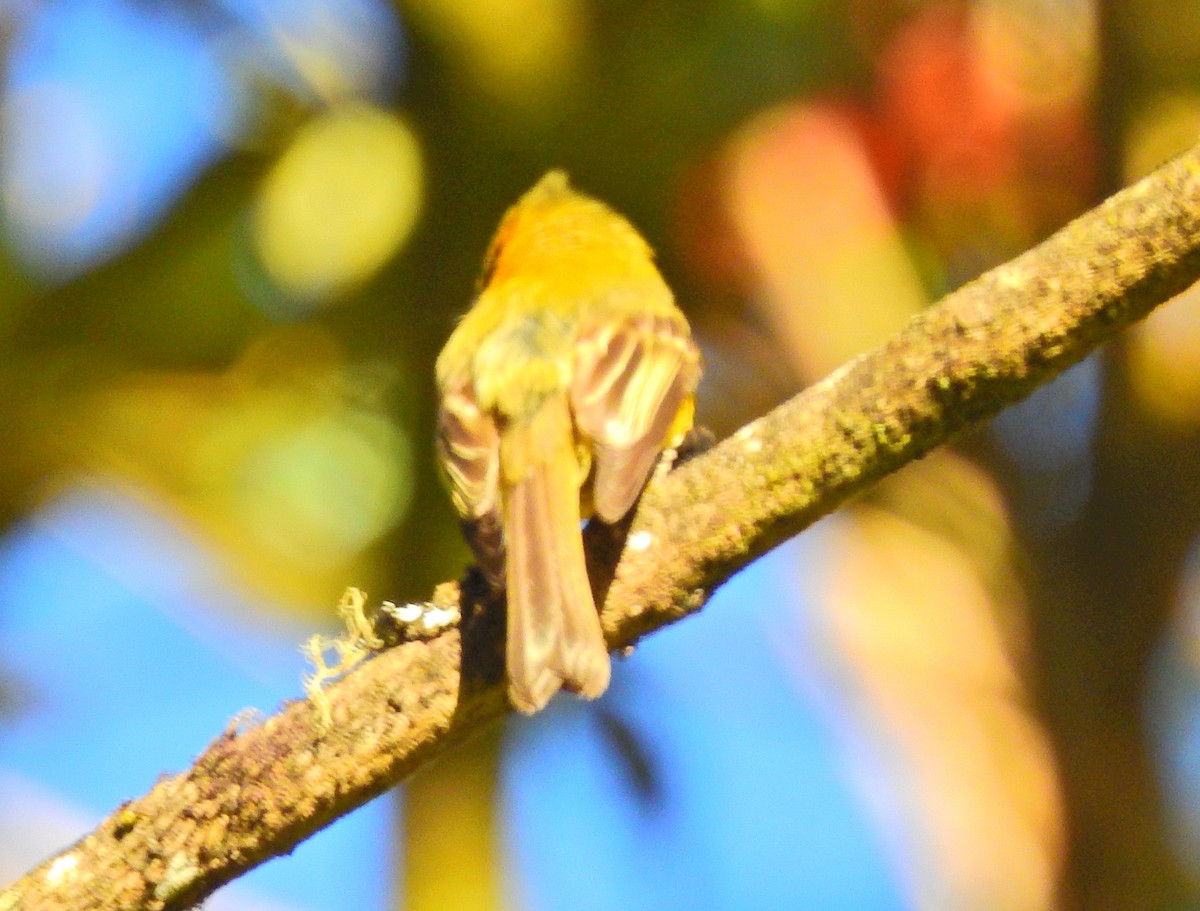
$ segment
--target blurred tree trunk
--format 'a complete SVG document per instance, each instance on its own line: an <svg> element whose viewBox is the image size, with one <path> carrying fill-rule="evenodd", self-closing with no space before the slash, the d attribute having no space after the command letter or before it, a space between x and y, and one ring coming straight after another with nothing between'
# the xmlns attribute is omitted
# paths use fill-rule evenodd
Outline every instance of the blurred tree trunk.
<svg viewBox="0 0 1200 911"><path fill-rule="evenodd" d="M1172 435L1141 412L1130 395L1121 341L1108 351L1102 413L1095 443L1091 498L1079 522L1051 540L1026 540L1033 567L1032 587L1041 704L1058 752L1067 809L1070 845L1063 901L1065 907L1103 911L1195 906L1200 898L1168 842L1158 770L1151 755L1146 714L1146 673L1172 611L1184 555L1200 525L1200 493L1194 481L1200 471L1200 449L1195 434ZM1129 181L1124 162L1131 113L1144 107L1149 96L1180 78L1179 60L1153 53L1155 31L1161 36L1175 9L1170 0L1098 0L1099 66L1096 112L1102 198Z"/></svg>
<svg viewBox="0 0 1200 911"><path fill-rule="evenodd" d="M412 911L493 911L505 907L496 810L496 787L500 745L500 727L496 727L451 752L407 782L403 804L403 881L397 906Z"/></svg>

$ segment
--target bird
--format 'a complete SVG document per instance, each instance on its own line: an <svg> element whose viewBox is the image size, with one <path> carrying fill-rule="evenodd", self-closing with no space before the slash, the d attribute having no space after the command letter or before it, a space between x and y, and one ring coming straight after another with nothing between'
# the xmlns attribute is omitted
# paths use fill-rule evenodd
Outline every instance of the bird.
<svg viewBox="0 0 1200 911"><path fill-rule="evenodd" d="M593 700L610 684L610 661L585 562L581 523L593 517L611 525L624 517L634 505L663 451L677 445L692 425L702 361L688 323L655 264L653 251L631 223L604 203L574 189L563 170L551 170L503 215L487 250L474 301L451 334L435 364L439 402L436 437L437 462L483 574L506 593L506 668L510 703L523 714L536 713L563 687Z"/></svg>

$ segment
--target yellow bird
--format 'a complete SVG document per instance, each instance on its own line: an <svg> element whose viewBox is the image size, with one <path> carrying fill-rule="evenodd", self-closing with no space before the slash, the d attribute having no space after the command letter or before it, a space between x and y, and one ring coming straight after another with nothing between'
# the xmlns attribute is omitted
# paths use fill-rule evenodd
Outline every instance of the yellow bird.
<svg viewBox="0 0 1200 911"><path fill-rule="evenodd" d="M606 691L610 676L609 657L587 575L580 523L593 515L610 524L632 508L659 455L691 428L701 361L688 325L653 261L653 251L629 222L602 203L572 189L564 172L550 171L505 214L487 252L475 302L448 340L435 366L440 396L437 457L466 533L487 576L507 590L507 666L510 702L523 713L538 712L561 686L593 699Z"/></svg>

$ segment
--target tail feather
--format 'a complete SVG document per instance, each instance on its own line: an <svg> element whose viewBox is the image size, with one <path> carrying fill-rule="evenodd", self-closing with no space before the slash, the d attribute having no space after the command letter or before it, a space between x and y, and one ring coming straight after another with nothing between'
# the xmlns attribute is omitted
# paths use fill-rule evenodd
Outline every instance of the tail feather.
<svg viewBox="0 0 1200 911"><path fill-rule="evenodd" d="M511 702L521 711L530 714L541 709L562 685L593 699L604 692L610 679L610 661L588 580L580 530L579 474L566 406L561 402L562 416L546 415L539 432L530 435L530 446L522 455L528 460L504 496L508 617L507 658Z"/></svg>

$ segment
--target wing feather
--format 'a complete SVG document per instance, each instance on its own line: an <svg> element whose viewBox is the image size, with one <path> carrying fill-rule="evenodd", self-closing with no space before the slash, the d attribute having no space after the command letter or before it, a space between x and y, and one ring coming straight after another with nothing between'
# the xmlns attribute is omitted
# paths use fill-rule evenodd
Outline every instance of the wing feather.
<svg viewBox="0 0 1200 911"><path fill-rule="evenodd" d="M682 409L689 408L699 377L699 355L681 318L646 315L620 322L600 324L581 334L571 397L577 428L594 443L595 470L592 493L595 512L605 522L615 522L629 510L645 483L662 449L671 442L667 437L677 430Z"/></svg>
<svg viewBox="0 0 1200 911"><path fill-rule="evenodd" d="M440 402L436 440L437 461L447 482L453 503L463 521L464 531L481 566L490 580L499 586L503 581L503 537L500 524L499 489L500 439L497 424L492 415L480 408L473 389L467 382L443 389Z"/></svg>

